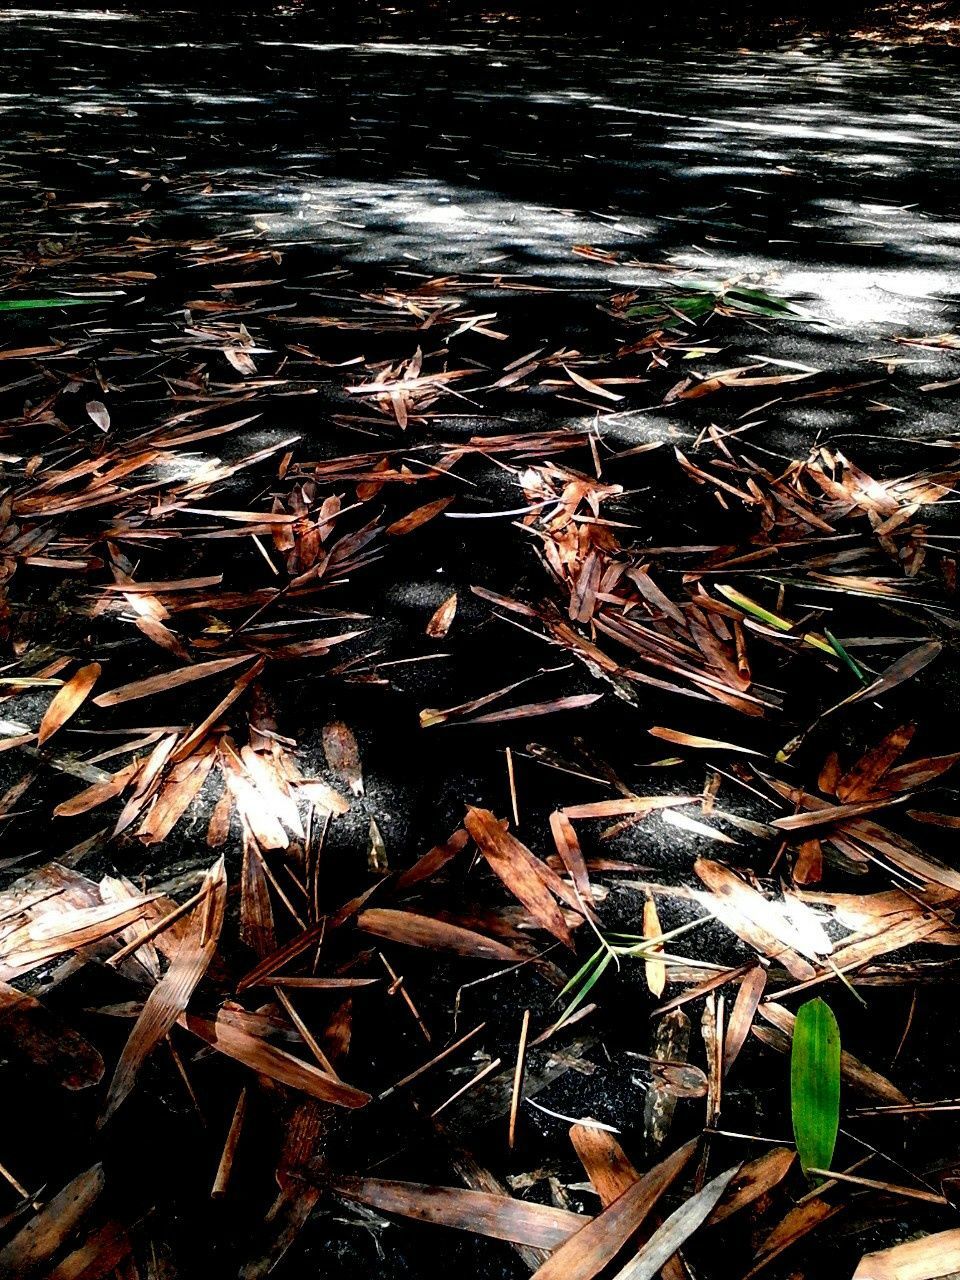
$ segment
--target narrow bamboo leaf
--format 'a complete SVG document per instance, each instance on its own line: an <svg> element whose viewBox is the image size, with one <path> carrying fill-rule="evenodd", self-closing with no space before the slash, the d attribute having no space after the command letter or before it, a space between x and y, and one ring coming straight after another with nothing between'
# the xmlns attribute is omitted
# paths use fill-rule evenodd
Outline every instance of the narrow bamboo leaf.
<svg viewBox="0 0 960 1280"><path fill-rule="evenodd" d="M558 1028L566 1023L579 1006L583 1003L587 996L605 972L614 957L611 951L604 951L587 978L583 982L574 998L567 1006L555 1025L554 1029ZM597 953L595 954L587 964L594 964ZM575 975L578 979L581 973Z"/></svg>
<svg viewBox="0 0 960 1280"><path fill-rule="evenodd" d="M838 656L849 668L858 680L863 684L869 683L868 678L860 667L835 636L828 630L824 628L824 634Z"/></svg>
<svg viewBox="0 0 960 1280"><path fill-rule="evenodd" d="M792 631L793 623L768 610L732 587L720 584L717 587L718 592L733 604L772 628L784 632ZM804 633L801 637L805 643L831 656L837 656L834 646L813 633Z"/></svg>
<svg viewBox="0 0 960 1280"><path fill-rule="evenodd" d="M95 302L102 302L104 299L70 298L46 298L42 299L0 299L0 312L26 310L83 305L89 305Z"/></svg>
<svg viewBox="0 0 960 1280"><path fill-rule="evenodd" d="M815 999L800 1007L795 1022L791 1058L791 1106L794 1134L802 1168L828 1169L832 1160L839 1126L841 1053L839 1031L833 1012L823 1000Z"/></svg>

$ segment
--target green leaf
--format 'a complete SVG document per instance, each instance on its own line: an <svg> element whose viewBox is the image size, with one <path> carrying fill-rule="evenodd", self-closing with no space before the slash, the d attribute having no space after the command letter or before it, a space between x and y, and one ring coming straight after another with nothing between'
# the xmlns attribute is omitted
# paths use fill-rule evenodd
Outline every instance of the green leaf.
<svg viewBox="0 0 960 1280"><path fill-rule="evenodd" d="M790 302L757 289L738 286L726 290L723 301L739 309L753 311L772 317L788 316L793 317L804 314Z"/></svg>
<svg viewBox="0 0 960 1280"><path fill-rule="evenodd" d="M614 958L613 952L601 947L574 976L561 993L561 996L580 984L574 999L567 1005L553 1029L563 1026L582 1003L604 973Z"/></svg>
<svg viewBox="0 0 960 1280"><path fill-rule="evenodd" d="M830 1007L822 999L814 999L801 1006L797 1014L793 1034L791 1061L791 1108L794 1134L802 1169L830 1169L839 1127L841 1050L838 1025Z"/></svg>
<svg viewBox="0 0 960 1280"><path fill-rule="evenodd" d="M0 299L0 312L27 310L84 305L90 305L104 300L99 298L46 298L42 299Z"/></svg>
<svg viewBox="0 0 960 1280"><path fill-rule="evenodd" d="M869 680L863 671L835 636L825 628L824 635L834 649L837 654L862 684L868 684Z"/></svg>
<svg viewBox="0 0 960 1280"><path fill-rule="evenodd" d="M649 303L635 304L628 308L625 314L632 319L645 319L668 323L677 320L679 315L691 320L699 319L707 316L713 312L717 301L717 295L712 291L701 293L692 293L676 296L666 296Z"/></svg>
<svg viewBox="0 0 960 1280"><path fill-rule="evenodd" d="M783 632L792 632L794 624L765 608L733 588L719 583L716 590L733 604L773 629ZM807 644L831 656L839 656L835 647L813 633L803 633L801 638Z"/></svg>

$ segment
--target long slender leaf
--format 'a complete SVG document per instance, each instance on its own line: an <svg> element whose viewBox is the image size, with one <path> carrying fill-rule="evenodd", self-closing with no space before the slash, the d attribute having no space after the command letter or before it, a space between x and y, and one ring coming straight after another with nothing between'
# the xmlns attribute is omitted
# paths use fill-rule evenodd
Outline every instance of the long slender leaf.
<svg viewBox="0 0 960 1280"><path fill-rule="evenodd" d="M0 299L0 312L4 312L62 307L82 305L88 305L105 300L100 298L45 298L43 299Z"/></svg>

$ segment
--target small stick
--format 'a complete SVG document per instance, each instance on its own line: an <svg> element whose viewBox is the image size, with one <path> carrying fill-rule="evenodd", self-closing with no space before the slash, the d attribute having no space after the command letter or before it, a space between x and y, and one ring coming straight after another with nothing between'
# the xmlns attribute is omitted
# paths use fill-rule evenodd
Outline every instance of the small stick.
<svg viewBox="0 0 960 1280"><path fill-rule="evenodd" d="M107 964L114 967L193 910L209 893L209 887L205 886L181 905L147 928L142 934L125 945L107 960Z"/></svg>
<svg viewBox="0 0 960 1280"><path fill-rule="evenodd" d="M262 979L259 985L286 988L296 988L326 990L333 990L361 988L379 983L383 980L376 978L322 977L295 977L269 976Z"/></svg>
<svg viewBox="0 0 960 1280"><path fill-rule="evenodd" d="M518 827L520 822L519 815L515 776L513 756L511 748L507 747L505 751L513 817L515 825Z"/></svg>
<svg viewBox="0 0 960 1280"><path fill-rule="evenodd" d="M282 989L275 988L275 994L283 1006L298 1032L325 1072L335 1078L339 1078L334 1068L311 1032L297 1012L289 998Z"/></svg>
<svg viewBox="0 0 960 1280"><path fill-rule="evenodd" d="M251 536L254 543L266 562L271 571L275 576L279 576L280 572L274 564L259 538L256 534L252 534Z"/></svg>
<svg viewBox="0 0 960 1280"><path fill-rule="evenodd" d="M408 1007L411 1013L428 1043L432 1043L432 1036L425 1024L415 1004L403 984L403 980L392 967L381 952L377 952L394 985L390 990L391 995L399 993Z"/></svg>
<svg viewBox="0 0 960 1280"><path fill-rule="evenodd" d="M892 1061L896 1061L903 1049L910 1032L913 1022L917 1004L917 991L915 987L912 993L912 998L905 1027Z"/></svg>
<svg viewBox="0 0 960 1280"><path fill-rule="evenodd" d="M176 1048L168 1035L166 1039L167 1046L177 1069L183 1081L185 1088L196 1111L202 1127L206 1128L206 1120L184 1064Z"/></svg>
<svg viewBox="0 0 960 1280"><path fill-rule="evenodd" d="M247 1090L245 1086L240 1093L225 1141L211 1193L211 1198L220 1198L226 1194L247 1106Z"/></svg>
<svg viewBox="0 0 960 1280"><path fill-rule="evenodd" d="M273 973L300 955L314 944L322 942L326 926L325 916L299 936L262 960L239 981L236 988L239 992L262 981L264 977Z"/></svg>
<svg viewBox="0 0 960 1280"><path fill-rule="evenodd" d="M266 876L291 915L299 926L304 930L308 928L307 924L299 915L287 895L281 887L275 875L260 851L255 849L260 864Z"/></svg>
<svg viewBox="0 0 960 1280"><path fill-rule="evenodd" d="M312 871L312 886L313 912L315 920L320 918L320 872L321 856L325 846L329 828L332 820L332 813L328 811L325 816L324 822L314 851ZM319 958L319 946L316 957ZM311 804L311 815L314 809Z"/></svg>
<svg viewBox="0 0 960 1280"><path fill-rule="evenodd" d="M9 1170L0 1162L0 1174L20 1196L24 1200L30 1200L30 1194Z"/></svg>
<svg viewBox="0 0 960 1280"><path fill-rule="evenodd" d="M381 1094L379 1100L384 1099L401 1088L411 1083L434 1066L438 1064L460 1048L485 1028L487 1023L483 1022L428 1061L400 1080Z"/></svg>
<svg viewBox="0 0 960 1280"><path fill-rule="evenodd" d="M920 1190L886 1182L818 1168L809 1167L808 1172L840 1182L844 1182L938 1205L946 1205L950 1202L941 1195L928 1191Z"/></svg>
<svg viewBox="0 0 960 1280"><path fill-rule="evenodd" d="M501 1059L497 1058L479 1071L467 1082L431 1113L431 1119L435 1118L450 1105L468 1091L481 1082L484 1078L501 1065Z"/></svg>
<svg viewBox="0 0 960 1280"><path fill-rule="evenodd" d="M283 871L291 881L294 886L308 903L308 916L309 910L310 898L307 890L295 873L285 862L281 866Z"/></svg>
<svg viewBox="0 0 960 1280"><path fill-rule="evenodd" d="M530 1021L530 1010L528 1007L524 1012L519 1041L515 1068L509 1120L508 1137L508 1147L512 1151L515 1145L516 1129L519 1106L525 1066L526 1050Z"/></svg>

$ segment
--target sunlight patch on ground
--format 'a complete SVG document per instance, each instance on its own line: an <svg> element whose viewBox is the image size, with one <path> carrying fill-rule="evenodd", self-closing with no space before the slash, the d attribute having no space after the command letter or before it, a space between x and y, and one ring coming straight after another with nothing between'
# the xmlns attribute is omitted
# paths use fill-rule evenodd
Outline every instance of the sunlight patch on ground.
<svg viewBox="0 0 960 1280"><path fill-rule="evenodd" d="M484 270L483 258L500 253L519 256L512 269L527 261L542 270L545 263L571 269L575 263L569 247L586 237L595 238L611 225L586 215L522 202L492 192L421 179L402 180L389 185L331 178L299 190L277 191L274 207L257 209L257 216L268 219L272 234L299 236L311 229L319 239L343 238L344 229L363 232L362 256L386 259L407 255L439 269ZM617 232L642 238L650 233L650 228L632 219L617 225Z"/></svg>

